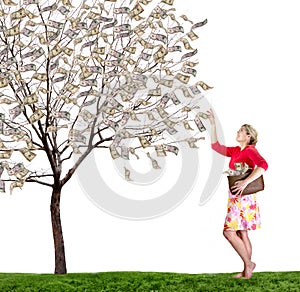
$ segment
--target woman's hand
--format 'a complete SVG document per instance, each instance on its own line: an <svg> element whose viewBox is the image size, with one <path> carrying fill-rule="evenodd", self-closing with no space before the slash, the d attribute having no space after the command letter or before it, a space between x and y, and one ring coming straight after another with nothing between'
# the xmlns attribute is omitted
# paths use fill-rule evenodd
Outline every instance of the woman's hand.
<svg viewBox="0 0 300 292"><path fill-rule="evenodd" d="M231 190L238 196L242 195L243 190L247 187L248 184L246 180L240 180L236 182L235 182L234 186L231 187Z"/></svg>
<svg viewBox="0 0 300 292"><path fill-rule="evenodd" d="M211 108L206 112L208 116L208 120L209 119L211 125L215 125L215 117L212 109Z"/></svg>

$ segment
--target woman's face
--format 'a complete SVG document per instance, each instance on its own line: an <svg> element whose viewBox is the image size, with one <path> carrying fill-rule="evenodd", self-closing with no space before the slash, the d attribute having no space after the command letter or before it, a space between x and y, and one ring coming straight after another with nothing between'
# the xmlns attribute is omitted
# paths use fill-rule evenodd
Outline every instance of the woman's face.
<svg viewBox="0 0 300 292"><path fill-rule="evenodd" d="M248 144L250 142L250 138L251 136L247 134L247 131L245 127L243 125L237 132L236 142L237 141L241 143L247 142L246 143Z"/></svg>

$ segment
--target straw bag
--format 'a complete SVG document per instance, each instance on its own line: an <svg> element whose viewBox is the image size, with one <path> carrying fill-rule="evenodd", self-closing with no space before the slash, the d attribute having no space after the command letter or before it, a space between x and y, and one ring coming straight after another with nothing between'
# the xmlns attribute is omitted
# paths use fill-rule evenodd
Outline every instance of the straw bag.
<svg viewBox="0 0 300 292"><path fill-rule="evenodd" d="M264 190L264 182L263 175L262 175L247 185L245 189L243 191L241 195L247 195L259 192L260 191ZM236 181L243 180L247 178L252 172L252 171L250 168L247 172L241 175L227 176L228 178L229 188L231 192L231 193L235 195L238 192L236 191L232 191L231 189L234 185Z"/></svg>

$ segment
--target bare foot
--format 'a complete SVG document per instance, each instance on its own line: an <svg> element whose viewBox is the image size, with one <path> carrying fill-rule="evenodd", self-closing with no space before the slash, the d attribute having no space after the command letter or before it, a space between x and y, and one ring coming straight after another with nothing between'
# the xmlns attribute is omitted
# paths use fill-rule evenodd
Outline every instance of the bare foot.
<svg viewBox="0 0 300 292"><path fill-rule="evenodd" d="M237 274L232 277L233 278L239 278L244 277L244 272L241 272Z"/></svg>
<svg viewBox="0 0 300 292"><path fill-rule="evenodd" d="M246 279L250 279L252 276L253 270L255 269L256 265L254 262L251 262L250 265L245 268L244 273L244 278Z"/></svg>

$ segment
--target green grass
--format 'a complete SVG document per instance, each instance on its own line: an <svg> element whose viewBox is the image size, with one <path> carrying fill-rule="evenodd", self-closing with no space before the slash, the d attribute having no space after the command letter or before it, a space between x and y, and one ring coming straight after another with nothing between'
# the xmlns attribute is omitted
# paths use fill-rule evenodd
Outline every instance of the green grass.
<svg viewBox="0 0 300 292"><path fill-rule="evenodd" d="M83 273L62 275L36 274L12 274L4 273L0 274L0 292L18 291L22 292L47 291L51 292L60 291L66 292L70 291L74 291L78 292L83 291L127 292L156 292L169 291L182 292L209 291L249 291L253 292L270 291L300 291L300 272L272 272L254 273L252 278L248 280L231 278L232 274L188 274L166 273L144 272L109 272L105 273Z"/></svg>

